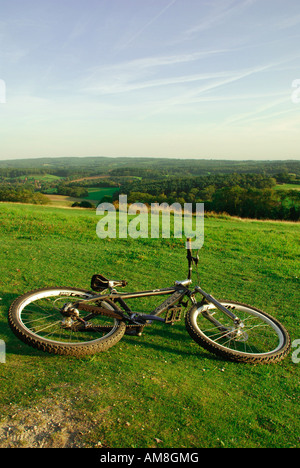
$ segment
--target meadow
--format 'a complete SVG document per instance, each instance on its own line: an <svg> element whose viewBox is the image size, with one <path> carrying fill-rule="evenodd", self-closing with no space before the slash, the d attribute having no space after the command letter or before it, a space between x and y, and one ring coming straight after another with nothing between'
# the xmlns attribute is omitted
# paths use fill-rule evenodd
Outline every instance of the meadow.
<svg viewBox="0 0 300 468"><path fill-rule="evenodd" d="M98 203L102 201L103 197L108 197L112 199L113 194L116 192L116 188L114 187L103 188L97 187L90 187L89 189L88 187L89 196L84 199L94 202L97 206Z"/></svg>
<svg viewBox="0 0 300 468"><path fill-rule="evenodd" d="M99 239L96 234L97 217L94 210L65 209L56 207L0 203L0 339L6 343L6 363L0 363L0 447L12 447L165 448L265 448L270 447L299 448L299 364L292 361L292 352L282 363L266 365L237 364L222 360L199 347L187 334L183 321L167 327L158 323L146 328L141 337L124 336L121 341L107 352L79 359L45 354L22 343L10 331L7 321L8 307L17 296L34 289L51 286L71 286L90 289L90 277L97 272L111 278L129 280L126 290L147 289L173 285L173 281L185 279L187 272L183 239ZM299 223L237 219L226 216L205 217L205 241L200 253L199 277L201 286L219 299L239 300L265 310L281 321L290 332L292 341L300 338L299 313ZM148 305L145 301L139 305L142 311Z"/></svg>
<svg viewBox="0 0 300 468"><path fill-rule="evenodd" d="M80 203L82 200L86 200L90 202L96 206L101 202L104 197L108 197L107 200L112 200L112 196L116 190L115 188L98 188L92 187L87 189L90 194L86 197L82 198L74 197L63 195L51 194L47 194L47 198L49 199L49 204L53 206L60 207L66 207L71 208L74 203L76 202Z"/></svg>
<svg viewBox="0 0 300 468"><path fill-rule="evenodd" d="M300 185L298 184L279 184L275 186L275 190L295 190L299 191L300 189Z"/></svg>

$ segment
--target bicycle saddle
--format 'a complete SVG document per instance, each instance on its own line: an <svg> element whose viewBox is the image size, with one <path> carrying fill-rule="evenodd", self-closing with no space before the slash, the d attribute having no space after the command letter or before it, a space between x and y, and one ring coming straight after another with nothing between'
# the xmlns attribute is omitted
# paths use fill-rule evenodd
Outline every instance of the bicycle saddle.
<svg viewBox="0 0 300 468"><path fill-rule="evenodd" d="M108 288L119 287L123 287L127 285L127 281L123 280L120 281L116 280L110 280L100 274L96 274L95 276L94 274L91 280L91 288L95 291L102 291Z"/></svg>

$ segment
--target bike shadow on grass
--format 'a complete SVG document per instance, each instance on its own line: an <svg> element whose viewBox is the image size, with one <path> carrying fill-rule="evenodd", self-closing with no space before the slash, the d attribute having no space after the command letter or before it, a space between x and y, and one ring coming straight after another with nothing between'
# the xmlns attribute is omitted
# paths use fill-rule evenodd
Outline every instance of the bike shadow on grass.
<svg viewBox="0 0 300 468"><path fill-rule="evenodd" d="M149 350L153 350L157 353L164 353L173 354L174 356L198 359L200 360L207 359L214 361L226 362L223 358L217 356L205 350L195 343L190 337L183 324L181 323L173 326L169 325L164 327L159 328L159 325L154 325L148 329L146 327L141 337L137 336L124 335L121 341L115 346L118 346L122 341L133 346L137 346L141 349Z"/></svg>

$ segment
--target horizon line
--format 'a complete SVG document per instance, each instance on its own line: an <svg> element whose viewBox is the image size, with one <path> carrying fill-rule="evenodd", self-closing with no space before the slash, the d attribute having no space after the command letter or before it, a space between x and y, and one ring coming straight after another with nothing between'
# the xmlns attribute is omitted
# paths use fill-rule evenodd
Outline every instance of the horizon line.
<svg viewBox="0 0 300 468"><path fill-rule="evenodd" d="M262 162L288 162L286 161L300 162L300 157L299 159L293 158L273 159L237 158L232 159L228 158L212 157L209 158L199 157L160 156L103 156L98 155L94 156L47 156L27 157L23 157L11 159L2 159L0 156L0 163L5 162L11 162L29 160L61 159L94 159L98 158L107 159L133 159L150 160L154 159L169 160L196 161L211 161L219 162L217 161L228 162L253 162L257 163Z"/></svg>

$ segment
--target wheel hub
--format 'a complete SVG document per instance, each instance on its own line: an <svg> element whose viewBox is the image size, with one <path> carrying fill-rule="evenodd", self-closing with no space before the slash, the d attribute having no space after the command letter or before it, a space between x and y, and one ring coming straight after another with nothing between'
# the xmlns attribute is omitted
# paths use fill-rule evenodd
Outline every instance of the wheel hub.
<svg viewBox="0 0 300 468"><path fill-rule="evenodd" d="M241 342L246 342L248 339L248 334L243 330L245 326L243 322L241 322L237 324L235 328L233 327L231 330L230 336L236 341Z"/></svg>
<svg viewBox="0 0 300 468"><path fill-rule="evenodd" d="M61 327L64 329L71 329L74 323L74 320L70 317L66 317L62 320L61 325Z"/></svg>
<svg viewBox="0 0 300 468"><path fill-rule="evenodd" d="M63 319L61 323L62 328L66 329L70 329L73 327L74 323L78 321L78 320L82 321L81 320L79 316L79 311L75 308L74 308L72 303L66 303L68 304L64 304L64 305L60 311L64 318Z"/></svg>

